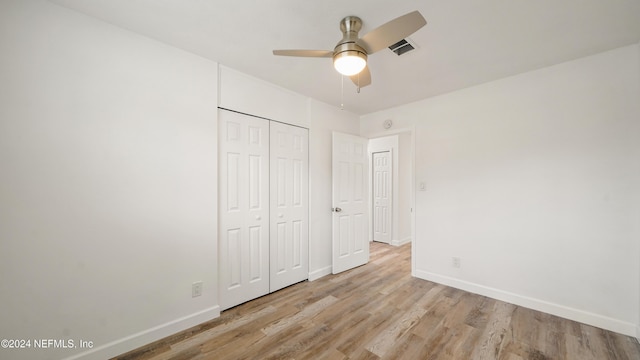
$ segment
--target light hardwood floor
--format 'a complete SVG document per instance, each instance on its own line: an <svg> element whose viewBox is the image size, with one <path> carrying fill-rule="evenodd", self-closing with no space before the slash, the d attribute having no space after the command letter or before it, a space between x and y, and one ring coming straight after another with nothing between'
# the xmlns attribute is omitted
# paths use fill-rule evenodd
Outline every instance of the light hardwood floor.
<svg viewBox="0 0 640 360"><path fill-rule="evenodd" d="M338 275L330 275L313 282L303 282L225 311L216 319L116 358L120 360L250 359L534 359L640 359L640 346L636 339L434 283L414 278L410 274L410 244L395 247L379 243L371 243L371 260L368 264Z"/></svg>

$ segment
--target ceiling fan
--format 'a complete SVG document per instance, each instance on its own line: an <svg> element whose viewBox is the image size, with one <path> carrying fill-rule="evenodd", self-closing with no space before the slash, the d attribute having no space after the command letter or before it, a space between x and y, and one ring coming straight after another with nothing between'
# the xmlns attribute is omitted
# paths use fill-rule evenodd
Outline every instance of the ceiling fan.
<svg viewBox="0 0 640 360"><path fill-rule="evenodd" d="M333 58L334 66L339 73L349 77L359 88L371 84L371 74L367 64L367 56L394 44L415 32L426 24L424 17L418 11L414 11L389 21L359 38L358 33L363 25L361 19L355 16L348 16L341 20L340 28L344 36L337 44L333 50L273 50L273 54L281 56L314 57L320 57Z"/></svg>

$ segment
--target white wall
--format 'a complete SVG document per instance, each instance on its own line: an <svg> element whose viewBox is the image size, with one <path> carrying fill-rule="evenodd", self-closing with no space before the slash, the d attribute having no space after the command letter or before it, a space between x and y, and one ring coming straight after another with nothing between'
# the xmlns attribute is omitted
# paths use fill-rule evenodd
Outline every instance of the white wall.
<svg viewBox="0 0 640 360"><path fill-rule="evenodd" d="M398 227L398 239L399 243L403 243L411 241L412 234L411 234L412 182L413 171L412 166L412 141L410 132L403 132L399 134L398 165L398 206L399 210Z"/></svg>
<svg viewBox="0 0 640 360"><path fill-rule="evenodd" d="M416 238L414 242L415 272L418 276L634 336L639 317L640 215L640 86L638 46L629 46L362 117L361 133L375 132L388 117L399 127L416 127L416 182L425 181L427 191L416 191ZM452 268L450 259L455 256L461 258L461 269Z"/></svg>
<svg viewBox="0 0 640 360"><path fill-rule="evenodd" d="M5 0L0 3L0 259L0 331L2 338L84 340L93 341L99 351L85 358L103 359L154 339L217 316L216 231L217 203L216 134L217 64L42 1ZM77 354L87 349L0 350L0 359L61 359ZM191 282L204 281L203 296L191 298Z"/></svg>
<svg viewBox="0 0 640 360"><path fill-rule="evenodd" d="M257 78L247 75L225 66L220 66L219 79L219 107L240 112L306 128L309 128L308 107L307 98L303 96Z"/></svg>
<svg viewBox="0 0 640 360"><path fill-rule="evenodd" d="M309 99L309 105L310 183L310 281L331 273L332 267L332 183L332 131L357 135L359 130L359 117L354 114L312 99Z"/></svg>

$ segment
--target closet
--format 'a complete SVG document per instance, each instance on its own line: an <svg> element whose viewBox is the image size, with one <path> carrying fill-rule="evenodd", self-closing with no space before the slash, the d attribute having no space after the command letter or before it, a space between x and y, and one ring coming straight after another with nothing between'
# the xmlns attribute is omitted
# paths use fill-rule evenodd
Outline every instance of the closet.
<svg viewBox="0 0 640 360"><path fill-rule="evenodd" d="M219 267L220 306L223 310L304 280L308 277L308 129L268 120L227 110L219 109Z"/></svg>

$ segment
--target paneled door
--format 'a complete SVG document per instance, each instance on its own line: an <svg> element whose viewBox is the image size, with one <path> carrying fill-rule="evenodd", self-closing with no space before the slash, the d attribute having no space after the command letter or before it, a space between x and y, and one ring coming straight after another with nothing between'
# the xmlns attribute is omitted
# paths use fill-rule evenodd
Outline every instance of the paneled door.
<svg viewBox="0 0 640 360"><path fill-rule="evenodd" d="M390 151L376 152L372 154L373 170L373 240L381 242L390 243L391 240L392 208L391 196L392 192L391 159Z"/></svg>
<svg viewBox="0 0 640 360"><path fill-rule="evenodd" d="M219 192L219 256L220 306L223 310L266 294L269 292L269 149L269 121L224 110L219 110L219 165L220 169Z"/></svg>
<svg viewBox="0 0 640 360"><path fill-rule="evenodd" d="M271 268L270 279L270 288L272 292L308 278L308 182L308 129L301 128L272 121L270 127L270 158L271 162L270 179L271 209L270 264Z"/></svg>
<svg viewBox="0 0 640 360"><path fill-rule="evenodd" d="M332 272L335 274L367 263L369 259L368 212L368 166L367 139L347 134L333 132L332 166L333 170L332 178L333 186L333 226Z"/></svg>

